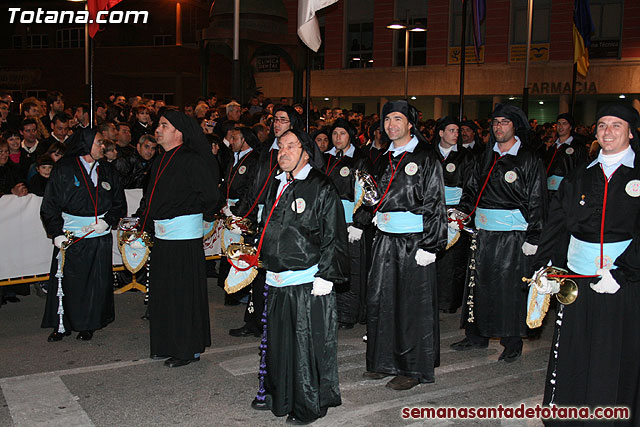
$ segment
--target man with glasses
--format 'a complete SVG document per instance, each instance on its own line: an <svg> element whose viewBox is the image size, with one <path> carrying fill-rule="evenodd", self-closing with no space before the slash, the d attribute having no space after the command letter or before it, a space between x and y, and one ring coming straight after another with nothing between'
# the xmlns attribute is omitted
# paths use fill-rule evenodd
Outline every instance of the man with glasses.
<svg viewBox="0 0 640 427"><path fill-rule="evenodd" d="M127 212L126 200L116 171L104 159L104 140L102 134L90 129L76 131L68 142L68 150L53 170L46 188L41 207L41 216L47 235L51 237L55 246L53 254L45 311L42 322L42 328L54 328L48 338L49 342L60 341L72 331L79 331L77 339L85 341L91 340L95 330L103 328L115 319L113 292L112 255L112 235L110 231ZM65 251L62 283L63 293L62 302L64 310L63 321L59 319L58 281L56 274L58 267L57 256L62 245L66 241L65 230L74 233L73 242Z"/></svg>
<svg viewBox="0 0 640 427"><path fill-rule="evenodd" d="M279 138L287 131L291 129L303 131L303 121L299 114L290 106L280 106L275 112L272 127L272 142L268 150L262 149L257 165L253 167L254 173L254 179L250 191L237 202L234 212L241 212L249 218L253 224L261 225L267 216L264 210L265 191L269 181L275 176L278 164ZM228 334L235 337L253 336L256 330L260 328L260 320L264 307L263 285L265 278L265 269L258 269L258 275L252 283L252 288L244 317L245 323L242 327L231 329Z"/></svg>
<svg viewBox="0 0 640 427"><path fill-rule="evenodd" d="M547 208L546 183L542 162L532 149L527 146L528 121L523 111L512 105L498 104L493 112L491 133L493 142L482 155L465 187L456 217L465 218L475 213L475 225L477 232L472 239L472 253L462 315L466 338L451 345L454 350L461 351L487 347L489 337L501 337L500 343L505 347L499 359L509 363L517 360L522 354L522 337L527 334L526 317L527 286L520 280L524 276L528 276L532 257L536 252ZM449 223L455 227L456 221Z"/></svg>

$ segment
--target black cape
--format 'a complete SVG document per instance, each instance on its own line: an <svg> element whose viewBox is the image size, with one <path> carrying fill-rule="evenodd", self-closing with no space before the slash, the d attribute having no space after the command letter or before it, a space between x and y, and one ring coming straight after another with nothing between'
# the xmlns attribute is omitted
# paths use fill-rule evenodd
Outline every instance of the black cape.
<svg viewBox="0 0 640 427"><path fill-rule="evenodd" d="M438 305L441 310L453 312L462 305L462 301L468 261L470 238L469 233L462 231L457 234L457 241L449 248L438 253L436 262L438 287ZM445 160L437 145L433 146L436 157L442 162L443 170L444 186L449 187L463 188L473 169L474 163L474 154L459 144L456 151L451 151ZM458 208L457 204L448 204L446 208Z"/></svg>
<svg viewBox="0 0 640 427"><path fill-rule="evenodd" d="M211 344L205 259L202 239L178 240L163 240L155 238L150 263L149 307L151 354L187 359L193 358ZM153 233L153 220L174 218L183 215L203 213L204 220L211 222L219 209L220 197L217 179L218 171L209 169L218 165L214 162L206 162L204 158L184 144L169 151L164 156L157 156L151 169L147 196L153 195L148 208L148 216L145 229ZM153 190L154 182L160 170L164 170ZM144 219L149 202L145 198L142 202L145 210ZM172 155L171 163L167 162Z"/></svg>
<svg viewBox="0 0 640 427"><path fill-rule="evenodd" d="M435 254L446 246L446 212L444 202L444 189L441 165L428 145L421 142L413 151L396 157L386 154L386 162L392 161L377 184L383 194L392 176L392 167L397 170L387 195L379 204L379 212L410 212L423 216L423 233L391 234L377 230L373 246L373 260L369 278L367 305L367 370L416 378L422 383L434 382L434 368L439 365L439 326L437 300L436 268L434 263L424 267L418 266L415 260L417 250L422 249Z"/></svg>
<svg viewBox="0 0 640 427"><path fill-rule="evenodd" d="M621 288L614 294L598 294L588 285L600 279L576 279L580 290L574 304L562 306L562 315L558 315L552 348L545 387L544 403L562 406L625 406L631 408L631 417L625 425L637 425L640 421L640 366L638 359L640 344L637 327L640 322L640 233L640 198L627 188L629 181L640 180L640 156L636 153L634 168L620 166L609 181L604 228L604 243L632 239L631 245L614 262L616 268L610 271ZM534 269L546 265L549 260L556 267L567 268L567 252L570 236L589 242L599 243L605 180L600 167L598 163L588 169L584 164L563 180L556 196L551 203L548 222L543 231ZM555 385L550 381L555 378Z"/></svg>
<svg viewBox="0 0 640 427"><path fill-rule="evenodd" d="M83 239L73 244L67 249L64 267L63 289L64 321L65 328L77 331L91 331L102 328L114 320L115 315L113 293L112 258L112 234L100 237ZM93 217L95 212L91 197L96 198L96 189L78 158L74 156L60 159L52 171L41 205L41 217L47 233L52 238L62 235L64 222L61 214L65 212L75 216ZM104 214L104 219L112 228L116 228L121 217L125 216L127 211L126 200L117 173L108 162L100 160L98 164L98 176L97 211L98 215ZM54 247L45 310L42 322L42 328L58 328L58 299L57 295L58 282L56 278L58 249ZM86 179L91 195L87 189L83 175Z"/></svg>
<svg viewBox="0 0 640 427"><path fill-rule="evenodd" d="M312 283L282 287L269 287L267 302L267 342L265 390L272 399L272 412L279 417L290 413L302 421L311 421L320 417L324 408L341 405L339 386L337 356L337 317L335 292L319 297L311 295ZM319 170L312 169L306 179L294 181L284 192L266 228L261 258L267 271L304 270L318 263L319 272L314 275L334 283L346 282L348 275L347 238L342 205L334 186ZM270 211L276 199L279 180L272 179L267 190L265 213Z"/></svg>
<svg viewBox="0 0 640 427"><path fill-rule="evenodd" d="M357 241L349 243L350 275L349 283L336 288L337 293L338 315L339 322L346 324L353 324L359 321L364 321L366 317L366 295L368 267L368 261L370 257L372 228L370 227L372 216L372 208L362 204L353 215L352 226L363 230L363 236ZM354 202L354 190L357 170L373 175L373 167L367 156L356 147L352 157L344 155L341 158L325 153L325 172L337 188L340 199Z"/></svg>
<svg viewBox="0 0 640 427"><path fill-rule="evenodd" d="M521 280L522 276L530 277L532 260L523 254L522 246L525 241L533 245L538 244L547 209L547 198L546 181L542 162L530 148L522 144L516 155L506 154L498 159L477 207L491 209L518 209L528 224L527 231L494 231L478 230L476 235L477 249L473 251L470 264L475 262L475 269L468 274L475 276L475 286L471 291L468 285L465 291L465 303L472 295L473 303L473 316L480 335L486 337L514 337L526 335L526 307L527 287ZM486 150L483 157L477 164L465 187L460 207L463 212L470 213L475 205L478 195L497 154L492 147ZM516 180L511 183L507 182L505 176L510 170L516 173ZM467 322L470 307L467 303L462 313L462 323Z"/></svg>

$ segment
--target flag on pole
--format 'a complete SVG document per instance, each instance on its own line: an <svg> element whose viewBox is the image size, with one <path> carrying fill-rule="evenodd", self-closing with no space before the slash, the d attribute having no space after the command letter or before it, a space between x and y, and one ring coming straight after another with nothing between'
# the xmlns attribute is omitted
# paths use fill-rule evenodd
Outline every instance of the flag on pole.
<svg viewBox="0 0 640 427"><path fill-rule="evenodd" d="M591 17L588 0L574 0L574 20L573 31L574 53L574 62L577 66L577 72L585 78L589 67L589 60L588 49L591 44L591 35L595 30Z"/></svg>
<svg viewBox="0 0 640 427"><path fill-rule="evenodd" d="M474 37L474 44L475 48L476 58L479 59L479 54L480 48L484 43L481 30L481 23L485 20L486 12L486 0L473 0L472 4L472 8Z"/></svg>
<svg viewBox="0 0 640 427"><path fill-rule="evenodd" d="M101 11L106 11L112 8L123 0L88 0L87 6L89 14L89 34L91 38L94 38L99 29L99 23L96 22L97 13Z"/></svg>
<svg viewBox="0 0 640 427"><path fill-rule="evenodd" d="M298 9L298 27L297 34L303 42L306 45L315 52L317 52L321 45L321 36L318 21L316 16L316 12L328 6L337 2L339 0L299 0Z"/></svg>

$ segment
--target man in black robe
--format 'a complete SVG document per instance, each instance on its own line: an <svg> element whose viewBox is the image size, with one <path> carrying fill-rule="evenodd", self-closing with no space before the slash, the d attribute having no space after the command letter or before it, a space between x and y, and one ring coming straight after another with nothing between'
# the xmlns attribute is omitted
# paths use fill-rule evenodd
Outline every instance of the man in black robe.
<svg viewBox="0 0 640 427"><path fill-rule="evenodd" d="M445 189L445 203L448 210L457 208L461 198L464 185L472 170L474 162L472 153L459 142L459 123L448 115L437 122L434 138L436 142L434 149L436 156L442 163ZM467 261L470 239L469 233L462 231L449 229L447 248L437 254L436 266L438 281L438 306L441 311L447 313L455 313L462 303L463 291L467 268Z"/></svg>
<svg viewBox="0 0 640 427"><path fill-rule="evenodd" d="M348 252L346 227L342 205L335 187L322 171L322 155L314 141L304 132L289 129L279 138L278 162L282 172L271 181L267 191L265 209L267 217L263 232L264 242L261 258L267 273L268 290L265 333L262 344L267 346L260 368L267 373L252 406L256 409L270 409L277 416L288 415L288 423L305 424L325 415L328 408L341 405L338 379L337 350L337 315L334 285L348 280Z"/></svg>
<svg viewBox="0 0 640 427"><path fill-rule="evenodd" d="M157 156L151 169L148 187L141 206L144 212L142 216L143 228L154 235L150 266L150 294L149 301L150 345L152 358L167 358L165 365L171 367L183 366L199 359L200 355L211 343L205 259L203 247L203 219L211 223L222 205L218 187L219 173L217 163L201 129L194 120L176 110L166 110L160 117L157 130L158 142L165 150L163 156Z"/></svg>
<svg viewBox="0 0 640 427"><path fill-rule="evenodd" d="M460 217L475 213L477 233L472 240L472 252L462 317L466 337L462 341L452 344L452 349L460 351L487 347L489 337L499 337L505 349L499 358L508 362L516 361L522 353L522 337L526 335L526 288L521 281L521 277L530 275L531 257L536 251L546 212L547 200L544 170L541 159L525 144L529 126L526 116L518 107L498 103L492 115L492 144L484 151L465 187L460 205Z"/></svg>
<svg viewBox="0 0 640 427"><path fill-rule="evenodd" d="M593 162L579 166L561 182L556 196L551 202L548 222L543 231L535 266L540 268L549 264L568 269L570 274L584 277L574 279L578 286L578 296L571 305L559 305L545 386L544 405L587 407L617 406L630 408L630 418L615 424L638 426L640 422L640 337L636 329L640 321L640 165L638 148L640 119L638 112L630 106L610 104L597 112L596 136L602 150ZM560 288L558 282L545 278L537 291L544 293L557 293ZM547 425L561 424L553 420L546 420Z"/></svg>
<svg viewBox="0 0 640 427"><path fill-rule="evenodd" d="M361 203L356 210L355 190L356 170L372 175L373 167L365 154L355 145L357 138L357 132L354 126L345 119L339 118L333 124L330 131L333 145L332 149L325 153L325 173L336 186L344 209L348 235L351 277L349 282L337 287L338 320L340 329L351 329L356 322L366 322L366 288L368 269L372 240L371 227L372 209Z"/></svg>
<svg viewBox="0 0 640 427"><path fill-rule="evenodd" d="M250 207L250 203L242 205L242 210L239 205L240 201L248 198L251 191L259 160L259 141L251 129L241 125L227 132L232 153L232 157L227 165L224 176L224 187L226 204L222 211L225 216L243 218L247 213L246 209ZM230 294L225 293L225 305L237 305L242 298L248 299L249 289L246 287ZM218 272L218 286L223 289L231 267L227 259L223 254ZM240 328L231 330L229 335L236 336L259 335L260 324L251 325L250 330ZM240 235L241 231L237 226L232 230L225 230L225 232L233 233Z"/></svg>
<svg viewBox="0 0 640 427"><path fill-rule="evenodd" d="M573 134L574 120L572 116L566 112L557 116L556 125L557 133L558 137L552 146L545 151L543 155L543 159L547 176L547 188L551 197L557 191L562 180L569 175L572 170L586 162L588 158L588 154L583 139L578 136Z"/></svg>
<svg viewBox="0 0 640 427"><path fill-rule="evenodd" d="M417 111L405 101L390 101L383 106L382 121L385 132L392 142L385 155L388 165L378 184L382 199L375 209L376 236L373 245L373 262L369 277L367 305L367 370L363 377L370 379L380 379L393 374L394 376L386 385L395 390L408 390L420 383L434 382L434 368L439 365L439 334L435 254L446 246L446 213L442 165L417 129Z"/></svg>
<svg viewBox="0 0 640 427"><path fill-rule="evenodd" d="M250 193L239 200L235 210L248 216L252 223L259 226L264 223L265 218L264 207L267 185L276 173L278 166L278 138L288 130L293 129L303 131L303 123L302 118L292 106L285 105L277 108L274 114L274 119L270 133L269 148L260 150L257 166L257 172L252 173L253 181ZM242 327L231 329L228 334L236 337L253 336L256 329L262 330L261 317L264 310L265 295L264 290L264 276L267 272L262 268L258 268L258 275L252 283L252 287L244 318L245 323Z"/></svg>
<svg viewBox="0 0 640 427"><path fill-rule="evenodd" d="M67 142L69 147L63 159L56 163L45 191L41 207L41 216L46 232L53 240L55 246L53 254L45 311L42 322L42 328L54 328L47 341L59 341L73 330L79 332L77 338L86 341L91 339L95 330L103 328L113 321L115 316L113 293L112 258L112 235L109 229L117 226L119 220L127 213L126 199L117 173L108 162L103 161L104 141L102 134L90 129L80 129ZM64 235L64 231L74 232L73 243L65 249L62 284L63 322L64 330L60 329L59 315L58 280L55 276L58 269L57 255L61 246L67 239Z"/></svg>
<svg viewBox="0 0 640 427"><path fill-rule="evenodd" d="M470 150L474 156L479 156L483 152L485 147L481 140L480 136L478 134L478 127L474 121L470 120L465 120L460 123L460 135L463 148Z"/></svg>

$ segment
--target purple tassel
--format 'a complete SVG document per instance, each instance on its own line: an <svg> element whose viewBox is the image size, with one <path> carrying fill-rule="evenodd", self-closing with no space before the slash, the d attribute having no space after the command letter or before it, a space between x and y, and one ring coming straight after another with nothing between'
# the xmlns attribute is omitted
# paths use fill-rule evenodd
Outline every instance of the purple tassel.
<svg viewBox="0 0 640 427"><path fill-rule="evenodd" d="M267 343L267 308L268 286L265 281L264 300L264 307L261 320L263 327L260 349L261 356L259 374L259 388L255 399L263 403L266 398L266 391L264 387L265 377L267 373L266 357Z"/></svg>

